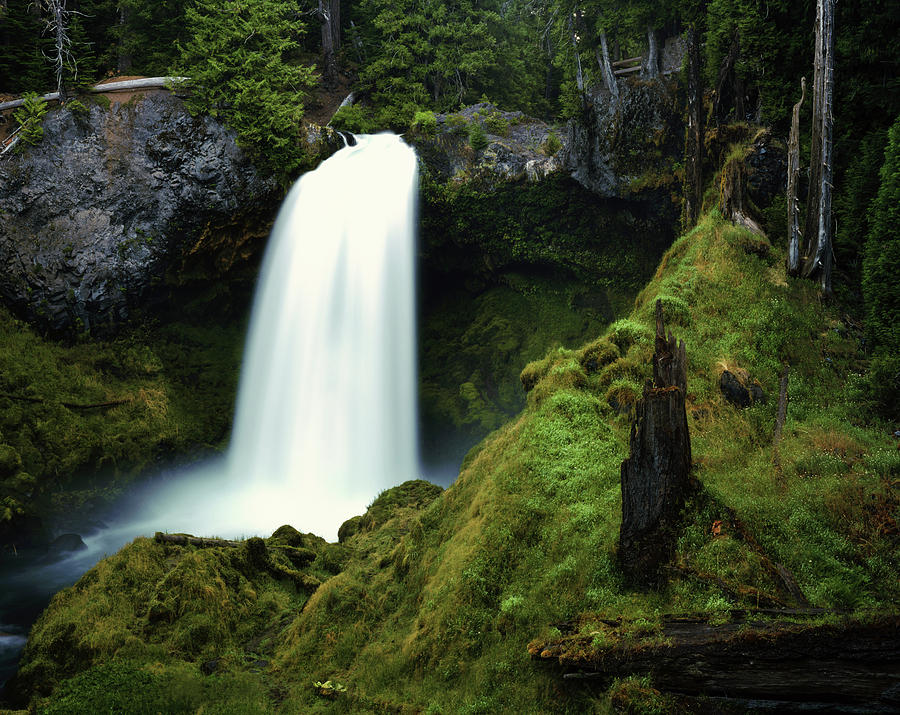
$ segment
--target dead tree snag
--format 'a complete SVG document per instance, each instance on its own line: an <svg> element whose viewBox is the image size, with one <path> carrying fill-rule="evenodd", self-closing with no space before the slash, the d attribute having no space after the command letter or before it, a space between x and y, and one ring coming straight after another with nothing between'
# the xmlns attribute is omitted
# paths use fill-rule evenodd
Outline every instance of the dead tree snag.
<svg viewBox="0 0 900 715"><path fill-rule="evenodd" d="M670 559L674 548L675 527L689 487L691 453L685 404L686 384L686 356L684 343L670 334L665 335L661 303L656 301L656 347L653 359L653 382L645 386L642 399L637 402L630 437L630 456L621 465L622 515L619 543L618 559L628 581L637 587L658 587L663 579L663 568Z"/></svg>

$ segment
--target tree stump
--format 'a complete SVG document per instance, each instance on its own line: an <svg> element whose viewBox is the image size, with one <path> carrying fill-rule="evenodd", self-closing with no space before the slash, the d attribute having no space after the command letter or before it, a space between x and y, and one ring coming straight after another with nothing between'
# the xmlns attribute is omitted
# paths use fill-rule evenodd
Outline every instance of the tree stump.
<svg viewBox="0 0 900 715"><path fill-rule="evenodd" d="M664 579L663 568L670 559L674 549L675 529L689 486L691 454L685 403L686 385L686 356L684 343L665 333L661 303L656 301L656 346L653 358L653 381L645 386L642 398L636 405L630 438L630 456L621 464L622 518L619 541L618 560L630 585L644 588L658 587Z"/></svg>

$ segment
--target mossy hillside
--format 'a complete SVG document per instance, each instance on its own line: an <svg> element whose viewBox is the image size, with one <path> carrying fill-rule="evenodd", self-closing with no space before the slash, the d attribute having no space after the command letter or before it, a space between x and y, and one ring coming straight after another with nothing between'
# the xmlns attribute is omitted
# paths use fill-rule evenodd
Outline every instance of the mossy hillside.
<svg viewBox="0 0 900 715"><path fill-rule="evenodd" d="M422 314L420 342L420 386L426 458L430 461L450 460L519 412L525 404L518 377L524 365L544 354L549 346L574 347L596 336L612 319L627 312L635 295L650 277L664 248L671 241L674 216L650 200L620 201L598 199L565 175L553 175L538 183L489 185L475 177L463 177L441 184L425 171L422 183Z"/></svg>
<svg viewBox="0 0 900 715"><path fill-rule="evenodd" d="M858 615L896 608L897 501L894 487L900 463L886 424L877 421L857 387L861 356L852 338L843 336L836 315L819 301L815 285L785 277L780 249L760 254L757 239L712 213L671 247L629 317L580 350L557 349L529 368L531 386L524 411L471 450L457 482L422 510L408 509L373 530L361 530L344 540L349 556L339 574L324 581L300 613L291 610L273 646L271 666L257 676L269 688L267 706L281 711L396 712L604 712L621 700L622 682L604 694L575 689L561 694L548 673L531 663L526 646L536 636L554 634L553 623L578 618L585 632L603 635L596 618L623 618L635 639L656 637L662 613L700 611L725 620L732 606L754 607L761 597L789 602L791 598L765 565L775 561L789 568L812 605L853 610ZM653 304L661 295L674 332L688 343L688 404L697 489L685 511L671 582L661 592L639 593L625 589L614 559L620 517L619 465L627 453L629 422L605 401L611 385L641 384L649 372ZM790 405L781 446L781 473L773 467L771 444L776 400L741 411L723 401L716 382L723 367L747 370L773 397L784 361L791 365ZM54 603L41 621L73 629L73 618ZM348 687L333 699L321 697L313 683L327 679ZM650 707L657 697L646 683L624 684ZM153 641L154 626L137 631L140 643ZM28 648L50 652L37 632ZM189 655L183 667L196 668L200 656ZM151 667L148 656L140 655L141 668ZM187 610L175 623L189 624Z"/></svg>
<svg viewBox="0 0 900 715"><path fill-rule="evenodd" d="M3 544L23 542L15 524L28 515L83 511L83 502L104 503L143 470L189 452L219 448L228 436L243 338L238 325L226 327L173 324L136 329L114 340L65 343L41 337L25 324L0 308L0 455L5 455L0 466L1 530Z"/></svg>
<svg viewBox="0 0 900 715"><path fill-rule="evenodd" d="M439 301L430 305L420 327L419 396L422 419L424 453L429 462L456 458L456 465L472 445L516 415L526 404L519 377L526 364L544 354L550 345L575 346L597 334L608 324L611 310L606 293L594 293L589 286L571 279L553 281L544 277L505 275L503 284L486 288L473 297L463 286L449 287ZM625 303L627 299L623 294L618 302Z"/></svg>
<svg viewBox="0 0 900 715"><path fill-rule="evenodd" d="M326 583L278 649L277 664L295 681L294 696L312 708L317 696L304 685L309 676L330 677L348 685L345 711L373 701L439 712L588 711L606 706L585 693L563 697L528 660L525 647L531 637L583 612L632 621L636 638L653 632L662 612L699 611L724 619L733 605L752 607L767 596L788 603L784 587L765 565L775 560L791 570L811 604L865 613L894 607L898 594L895 571L897 500L890 487L900 467L886 424L871 421L856 385L860 354L853 340L840 335L835 315L820 303L815 285L785 278L780 250L761 258L757 239L712 214L667 252L655 277L642 293L628 322L610 329L605 340L615 351L594 343L580 350L557 350L547 357L521 416L491 435L468 456L458 481L434 502L389 555L351 562L339 579ZM621 360L630 363L638 386L649 373L653 303L661 296L672 329L688 343L690 418L699 491L687 506L672 581L662 592L643 594L625 590L614 562L619 513L619 465L626 452L628 422L605 403L604 372ZM783 361L791 364L790 408L781 448L783 474L773 468L771 445L776 400L741 411L724 402L716 383L723 366L747 369L773 396ZM311 665L323 623L336 638L325 657ZM703 574L723 579L725 591Z"/></svg>

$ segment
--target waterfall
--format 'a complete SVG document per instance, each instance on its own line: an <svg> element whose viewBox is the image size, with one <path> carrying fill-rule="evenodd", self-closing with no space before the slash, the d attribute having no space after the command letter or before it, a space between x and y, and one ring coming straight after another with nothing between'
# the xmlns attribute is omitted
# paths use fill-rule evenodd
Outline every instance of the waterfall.
<svg viewBox="0 0 900 715"><path fill-rule="evenodd" d="M416 160L413 150L392 134L359 137L298 181L285 199L271 234L259 278L242 369L233 432L224 467L228 478L222 483L222 467L214 468L201 480L182 477L158 499L159 529L234 536L267 535L284 523L334 540L340 523L364 509L381 490L416 477L418 463L417 444L414 280Z"/></svg>

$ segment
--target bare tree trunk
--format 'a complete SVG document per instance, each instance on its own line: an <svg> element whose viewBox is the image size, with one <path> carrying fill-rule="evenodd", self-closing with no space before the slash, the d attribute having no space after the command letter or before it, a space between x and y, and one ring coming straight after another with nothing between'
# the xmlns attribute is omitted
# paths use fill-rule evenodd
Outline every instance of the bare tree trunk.
<svg viewBox="0 0 900 715"><path fill-rule="evenodd" d="M787 177L788 246L787 265L788 275L797 276L800 270L800 258L799 254L801 233L799 227L800 209L797 194L800 170L799 159L799 117L806 91L806 79L801 77L801 98L793 107L791 127L789 141Z"/></svg>
<svg viewBox="0 0 900 715"><path fill-rule="evenodd" d="M824 84L824 70L822 36L822 0L817 0L816 11L814 68L812 92L812 117L809 180L806 204L807 209L804 234L803 261L804 259L803 275L806 277L814 259L818 233L821 180L822 124L821 120Z"/></svg>
<svg viewBox="0 0 900 715"><path fill-rule="evenodd" d="M337 76L337 65L335 53L333 22L331 3L326 0L318 0L318 10L317 14L322 22L321 31L321 39L323 55L323 72L326 83L330 85L336 84Z"/></svg>
<svg viewBox="0 0 900 715"><path fill-rule="evenodd" d="M696 28L691 27L688 32L688 124L686 132L684 196L682 218L682 229L687 230L695 224L699 216L702 200L702 163L703 141L702 110L702 91L700 69L700 55Z"/></svg>
<svg viewBox="0 0 900 715"><path fill-rule="evenodd" d="M686 388L686 356L684 343L665 333L661 302L656 302L656 344L653 360L653 384L645 386L642 399L637 402L630 438L630 456L621 464L622 518L619 541L618 560L629 583L642 587L659 587L664 581L663 567L670 559L674 550L675 528L689 488L689 474L691 467L691 450L685 404Z"/></svg>
<svg viewBox="0 0 900 715"><path fill-rule="evenodd" d="M597 55L597 60L603 74L605 84L615 100L618 100L618 88L612 68L609 53L607 39L605 31L600 31L600 51Z"/></svg>
<svg viewBox="0 0 900 715"><path fill-rule="evenodd" d="M831 294L832 242L831 196L833 174L832 167L833 102L834 40L833 34L834 16L834 0L817 0L817 45L822 53L815 58L817 75L821 70L821 98L818 115L814 118L814 127L818 127L821 139L820 154L813 154L810 161L817 164L818 183L815 187L811 184L810 189L817 197L817 220L813 230L813 236L807 236L807 244L810 248L803 271L804 277L820 279L823 291ZM809 230L810 221L808 216L807 225Z"/></svg>
<svg viewBox="0 0 900 715"><path fill-rule="evenodd" d="M120 73L127 73L131 70L133 59L131 52L127 50L126 34L128 23L128 11L124 6L120 6L119 20L118 24L119 28L119 39L117 61L117 68Z"/></svg>
<svg viewBox="0 0 900 715"><path fill-rule="evenodd" d="M576 85L580 94L583 98L584 92L584 78L577 41L577 36L573 19L570 15L568 22L572 46L575 58L576 68Z"/></svg>
<svg viewBox="0 0 900 715"><path fill-rule="evenodd" d="M65 0L43 0L44 5L50 17L46 21L46 28L55 34L55 54L50 58L54 65L57 84L57 90L61 102L65 102L66 98L64 83L64 70L66 66L75 67L75 63L70 50L71 41L68 35L68 12L65 6Z"/></svg>
<svg viewBox="0 0 900 715"><path fill-rule="evenodd" d="M658 46L657 41L656 32L652 25L648 25L647 29L648 45L648 54L646 68L646 73L649 78L654 78L658 77L659 73Z"/></svg>

